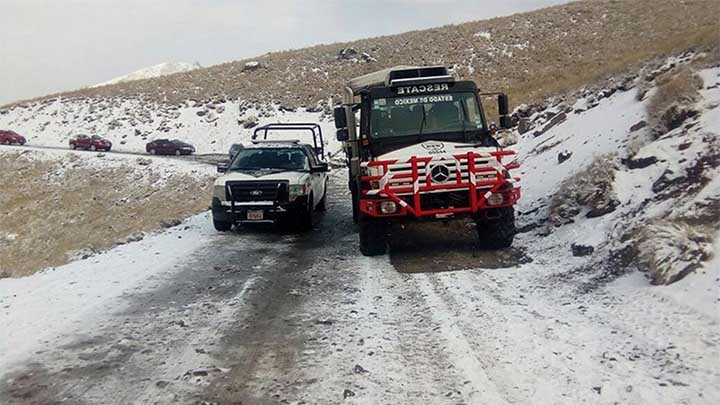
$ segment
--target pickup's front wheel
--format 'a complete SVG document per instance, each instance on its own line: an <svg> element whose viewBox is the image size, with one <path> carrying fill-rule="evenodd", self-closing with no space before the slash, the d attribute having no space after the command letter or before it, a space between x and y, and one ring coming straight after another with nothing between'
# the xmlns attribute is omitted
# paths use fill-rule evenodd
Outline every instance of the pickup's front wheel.
<svg viewBox="0 0 720 405"><path fill-rule="evenodd" d="M298 227L301 232L306 232L312 230L313 220L313 197L312 193L308 195L307 199L300 212L298 218Z"/></svg>
<svg viewBox="0 0 720 405"><path fill-rule="evenodd" d="M387 250L387 223L384 221L367 218L360 218L360 227L359 231L360 247L361 253L366 256L373 256L384 255Z"/></svg>
<svg viewBox="0 0 720 405"><path fill-rule="evenodd" d="M213 220L213 223L214 227L217 231L224 232L229 231L233 225L229 222L223 221Z"/></svg>

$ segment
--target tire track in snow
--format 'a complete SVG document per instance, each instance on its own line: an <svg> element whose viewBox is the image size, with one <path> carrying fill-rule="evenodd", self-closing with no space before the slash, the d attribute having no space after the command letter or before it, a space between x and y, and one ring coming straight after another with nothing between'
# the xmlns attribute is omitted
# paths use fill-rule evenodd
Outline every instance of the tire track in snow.
<svg viewBox="0 0 720 405"><path fill-rule="evenodd" d="M212 356L216 344L233 322L243 319L247 301L259 283L263 282L263 272L273 268L278 258L286 252L287 244L276 243L273 249L267 249L267 243L276 237L264 235L241 236L229 234L216 236L221 243L215 248L193 254L179 272L159 282L156 288L123 297L132 304L121 312L107 314L101 324L94 328L84 327L88 336L78 336L68 345L51 349L34 357L42 364L27 364L25 369L3 382L0 392L7 395L8 404L19 395L29 395L41 402L61 401L103 403L109 398L123 403L147 403L170 401L174 398L191 395L215 375L184 377L186 371L215 365ZM239 257L257 265L253 267L242 261Z"/></svg>
<svg viewBox="0 0 720 405"><path fill-rule="evenodd" d="M435 282L430 278L435 275L421 274L416 277L418 286L425 295L427 300L431 307L432 318L440 325L439 331L441 336L447 343L446 347L448 355L452 363L461 370L468 379L474 391L470 393L468 400L472 403L476 402L497 404L511 402L511 394L502 380L496 382L488 373L488 368L492 366L478 356L478 352L469 341L459 326L459 321L451 307L436 290Z"/></svg>

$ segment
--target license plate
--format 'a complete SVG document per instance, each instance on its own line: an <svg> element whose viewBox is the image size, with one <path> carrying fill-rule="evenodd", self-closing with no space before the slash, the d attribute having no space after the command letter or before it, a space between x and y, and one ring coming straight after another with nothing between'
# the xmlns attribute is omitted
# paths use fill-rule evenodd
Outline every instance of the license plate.
<svg viewBox="0 0 720 405"><path fill-rule="evenodd" d="M261 210L249 210L247 213L247 219L250 220L263 220L264 216L264 212Z"/></svg>

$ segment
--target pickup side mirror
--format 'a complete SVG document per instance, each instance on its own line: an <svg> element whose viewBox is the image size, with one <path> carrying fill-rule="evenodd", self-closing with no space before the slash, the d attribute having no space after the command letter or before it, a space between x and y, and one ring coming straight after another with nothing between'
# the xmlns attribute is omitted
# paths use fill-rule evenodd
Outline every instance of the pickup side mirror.
<svg viewBox="0 0 720 405"><path fill-rule="evenodd" d="M336 133L336 137L339 142L345 142L349 140L349 132L348 128L340 128L342 129L338 129Z"/></svg>
<svg viewBox="0 0 720 405"><path fill-rule="evenodd" d="M329 167L327 163L323 162L319 162L317 165L311 168L311 172L314 173L328 172L329 171Z"/></svg>
<svg viewBox="0 0 720 405"><path fill-rule="evenodd" d="M341 106L339 106L334 108L334 117L335 125L336 129L346 128L347 126L347 119L345 109L345 107Z"/></svg>
<svg viewBox="0 0 720 405"><path fill-rule="evenodd" d="M217 172L220 173L225 173L228 169L229 163L220 163L218 164L217 165Z"/></svg>

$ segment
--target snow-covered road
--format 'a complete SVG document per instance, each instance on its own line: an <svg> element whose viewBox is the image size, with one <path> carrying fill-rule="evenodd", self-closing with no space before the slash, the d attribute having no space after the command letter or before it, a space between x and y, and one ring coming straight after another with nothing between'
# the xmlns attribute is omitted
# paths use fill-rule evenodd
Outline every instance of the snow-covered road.
<svg viewBox="0 0 720 405"><path fill-rule="evenodd" d="M714 252L714 258L691 268L681 261L673 266L689 269L687 276L667 286L653 286L639 270L635 234L662 219L676 219L689 227L712 221L719 198L717 143L720 119L720 68L700 71L705 86L694 106L698 114L656 140L644 136L647 98L641 101L636 89L587 94L572 106L558 104L532 114L534 129L522 134L516 148L520 155L523 196L516 210L521 231L510 250L486 251L476 245L475 227L459 222L394 227L389 256L367 258L360 255L343 171L333 172L328 212L318 216L313 232L293 235L262 228L222 234L213 231L208 212L198 215L177 226L95 256L23 278L0 280L0 403L109 403L376 404L629 403L716 404L720 402L720 236L697 238L656 248L678 253L668 259L686 259L687 247ZM607 164L614 208L593 216L583 204L563 222L552 223L553 203L569 179L577 179L594 161ZM620 159L637 143L636 159L651 159L637 168ZM168 172L191 163L162 159ZM587 250L575 255L573 244ZM681 231L669 242L682 241ZM45 151L47 155L71 152Z"/></svg>
<svg viewBox="0 0 720 405"><path fill-rule="evenodd" d="M511 252L467 254L465 244L472 245L473 229L452 228L461 241L455 248L434 251L428 247L444 238L443 225L432 237L422 228L423 242L414 250L400 247L390 256L370 259L360 256L341 179L335 177L335 199L310 235L292 235L262 229L221 235L212 231L205 213L173 229L86 260L29 278L3 281L0 285L2 375L0 385L1 403L193 403L203 401L215 403L445 403L717 403L718 316L683 305L682 282L672 287L650 287L638 274L620 278L609 288L581 289L555 276L546 262L532 258L531 238L522 236ZM408 228L405 240L421 240ZM706 271L717 277L717 265Z"/></svg>

